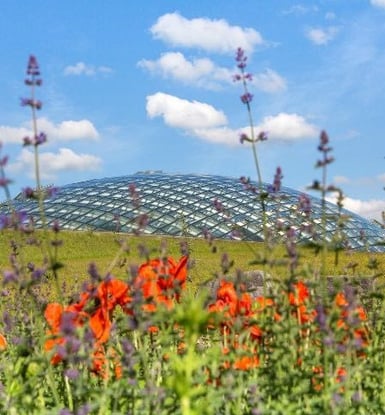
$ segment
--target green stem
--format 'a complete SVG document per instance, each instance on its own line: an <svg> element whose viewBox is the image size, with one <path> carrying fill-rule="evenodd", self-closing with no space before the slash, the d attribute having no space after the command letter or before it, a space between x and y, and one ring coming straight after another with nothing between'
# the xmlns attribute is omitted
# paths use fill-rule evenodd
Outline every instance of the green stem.
<svg viewBox="0 0 385 415"><path fill-rule="evenodd" d="M254 122L250 105L250 102L246 102L250 130L250 135L253 158L256 169L257 175L258 185L260 196L260 200L262 211L262 220L263 240L266 242L267 238L267 221L265 212L266 212L265 202L263 194L263 184L261 171L259 162L258 158L257 147L257 142L254 129ZM241 68L242 78L242 82L245 94L249 93L247 86L243 67ZM264 243L265 251L267 250L266 243Z"/></svg>
<svg viewBox="0 0 385 415"><path fill-rule="evenodd" d="M47 378L48 384L52 392L56 406L59 407L61 404L60 398L58 393L56 385L53 378L53 373L52 366L53 365L49 364L47 372Z"/></svg>
<svg viewBox="0 0 385 415"><path fill-rule="evenodd" d="M43 236L43 242L45 247L48 254L48 258L51 271L52 271L55 282L55 289L56 289L58 298L62 300L62 294L58 280L58 276L56 267L57 259L57 255L54 255L52 252L47 229L47 223L45 214L44 203L44 195L43 190L41 185L40 170L38 146L36 142L36 138L38 137L38 131L36 109L34 105L31 106L32 116L33 137L34 147L34 155L35 177L37 198L39 210L40 218L42 222ZM36 83L32 82L31 89L31 96L32 102L35 102L35 84Z"/></svg>
<svg viewBox="0 0 385 415"><path fill-rule="evenodd" d="M182 415L190 415L192 414L191 410L191 406L190 397L185 395L181 399L181 409Z"/></svg>
<svg viewBox="0 0 385 415"><path fill-rule="evenodd" d="M74 407L73 404L73 400L72 396L71 389L68 378L65 374L64 376L64 380L67 394L68 402L68 406L70 411L73 411Z"/></svg>
<svg viewBox="0 0 385 415"><path fill-rule="evenodd" d="M327 157L325 152L324 155L324 161L322 171L322 175L321 198L321 212L322 234L322 241L321 264L321 283L324 294L326 296L327 285L326 276L327 247L326 234L327 234L326 229L326 188L327 176L326 161Z"/></svg>

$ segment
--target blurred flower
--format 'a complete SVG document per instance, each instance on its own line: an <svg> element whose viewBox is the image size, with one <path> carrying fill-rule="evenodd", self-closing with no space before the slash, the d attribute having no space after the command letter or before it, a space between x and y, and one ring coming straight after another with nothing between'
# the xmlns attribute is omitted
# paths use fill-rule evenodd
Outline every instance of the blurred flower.
<svg viewBox="0 0 385 415"><path fill-rule="evenodd" d="M242 95L241 94L240 100L241 98L242 103L247 104L248 104L252 101L253 97L252 93L246 92Z"/></svg>
<svg viewBox="0 0 385 415"><path fill-rule="evenodd" d="M283 176L281 167L278 166L276 169L276 174L275 172L273 183L269 188L269 189L271 192L272 193L276 193L280 191L281 189L281 183Z"/></svg>
<svg viewBox="0 0 385 415"><path fill-rule="evenodd" d="M7 343L6 339L3 334L0 333L0 351L2 351L6 349L7 347Z"/></svg>
<svg viewBox="0 0 385 415"><path fill-rule="evenodd" d="M235 59L237 63L238 68L239 68L242 70L246 67L247 57L245 54L245 51L240 47L238 47L236 53L236 55Z"/></svg>

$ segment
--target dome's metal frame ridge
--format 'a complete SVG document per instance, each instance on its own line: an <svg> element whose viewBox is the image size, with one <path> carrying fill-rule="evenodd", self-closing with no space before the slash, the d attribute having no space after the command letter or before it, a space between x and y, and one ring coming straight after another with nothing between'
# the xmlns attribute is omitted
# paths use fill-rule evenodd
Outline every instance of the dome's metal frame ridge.
<svg viewBox="0 0 385 415"><path fill-rule="evenodd" d="M314 233L328 242L340 244L344 248L384 252L385 231L381 226L344 209L339 212L336 205L326 202L322 211L322 200L307 194L311 202L311 213L310 218L298 209L299 198L303 193L283 186L278 193L273 195L269 194L269 184L263 184L263 190L268 195L264 201L266 209L263 214L259 194L246 189L238 178L214 175L192 174L171 174L158 171L144 171L130 175L90 180L61 186L57 193L44 201L45 219L48 226L57 221L62 229L75 230L114 231L130 233L135 232L138 226L138 218L147 218L147 223L143 230L145 234L198 237L210 234L213 238L226 239L234 238L251 241L262 241L264 234L274 235L283 241L288 228L295 229L300 242L310 242L313 237L305 230L311 228ZM42 227L38 204L35 200L26 199L19 195L14 200L15 209L26 211L28 216L33 218L36 227ZM129 188L135 189L137 200L133 201ZM0 213L6 213L8 208L4 203L0 208ZM341 227L340 217L348 218ZM258 189L259 185L253 181L252 186ZM265 220L265 232L263 232L263 216Z"/></svg>

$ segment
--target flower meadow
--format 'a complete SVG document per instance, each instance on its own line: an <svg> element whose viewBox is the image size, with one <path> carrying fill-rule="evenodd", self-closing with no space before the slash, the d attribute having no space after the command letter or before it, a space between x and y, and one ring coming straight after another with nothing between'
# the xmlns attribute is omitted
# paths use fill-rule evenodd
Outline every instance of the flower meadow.
<svg viewBox="0 0 385 415"><path fill-rule="evenodd" d="M8 159L4 155L0 160L0 185L5 191L9 213L0 215L0 228L8 237L9 262L1 265L0 344L0 414L57 414L61 415L114 414L248 415L278 414L385 414L385 303L377 257L368 256L367 274L356 275L354 263L343 278L326 276L325 262L331 253L337 263L344 246L343 215L335 218L338 232L333 242L326 242L322 235L312 234L310 200L303 194L297 208L304 218L304 228L300 230L288 227L280 238L263 222L263 242L256 258L251 258L263 282L255 289L255 275L234 268L232 259L224 253L219 262L216 276L207 275L207 283L198 285L191 282L189 275L195 259L186 240L180 239L180 256L171 256L163 245L155 255L142 247L143 262L125 267L123 278L113 275L114 266L120 259L129 257L128 242L130 235L121 235L120 247L107 272L101 272L96 262L90 263L84 281L69 286L62 282L66 267L60 260L60 223L45 224L44 200L59 190L42 186L40 180L39 149L49 138L38 130L37 113L43 107L36 94L42 84L37 58L29 56L26 84L31 94L20 103L31 110L33 136L22 138L23 145L32 147L35 155L36 187L23 189L25 197L37 199L44 228L35 230L33 220L13 208L6 171ZM235 53L238 71L233 80L242 84L241 102L247 109L250 133L241 133L240 142L250 146L255 164L259 187L253 188L244 176L240 181L253 193L266 214L266 198L278 198L283 176L282 169L278 166L269 192L263 190L257 147L269 138L266 132L254 133L249 86L252 76L246 72L248 58L240 47ZM315 164L322 172L322 179L314 181L311 190L318 191L323 202L328 192L337 192L339 207L343 205L343 191L327 183L327 167L333 160L328 134L322 130L318 147L321 157ZM320 262L301 263L301 249L311 249ZM41 260L32 262L24 252L29 245L39 250ZM297 244L298 231L307 232L312 238L308 247ZM275 278L275 265L286 266L286 278ZM285 245L284 257L273 256L275 244ZM202 230L207 242L207 250L214 250L214 242L210 234ZM140 198L133 187L126 192ZM219 212L222 208L220 201L214 200ZM362 281L370 282L362 289Z"/></svg>

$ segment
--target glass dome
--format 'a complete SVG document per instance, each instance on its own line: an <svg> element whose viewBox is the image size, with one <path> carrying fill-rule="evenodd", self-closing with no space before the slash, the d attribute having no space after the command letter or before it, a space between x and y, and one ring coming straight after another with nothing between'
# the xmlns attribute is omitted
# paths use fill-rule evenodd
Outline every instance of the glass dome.
<svg viewBox="0 0 385 415"><path fill-rule="evenodd" d="M344 209L339 211L336 205L326 202L323 210L321 199L284 187L277 193L270 193L268 184L264 184L261 190L256 182L243 183L237 178L209 175L187 174L169 174L158 171L147 171L125 176L97 179L65 185L53 196L43 201L48 225L57 220L62 229L75 230L134 232L141 227L144 234L199 237L210 235L215 238L260 241L268 237L284 240L289 229L301 243L319 238L338 244L346 248L374 251L384 251L385 232L381 226ZM37 202L31 199L25 199L21 194L14 199L16 209L25 211L38 228L42 225ZM310 213L300 209L299 200L305 197L310 203ZM4 203L0 209L4 214L7 209ZM262 209L261 192L263 196L264 209Z"/></svg>

